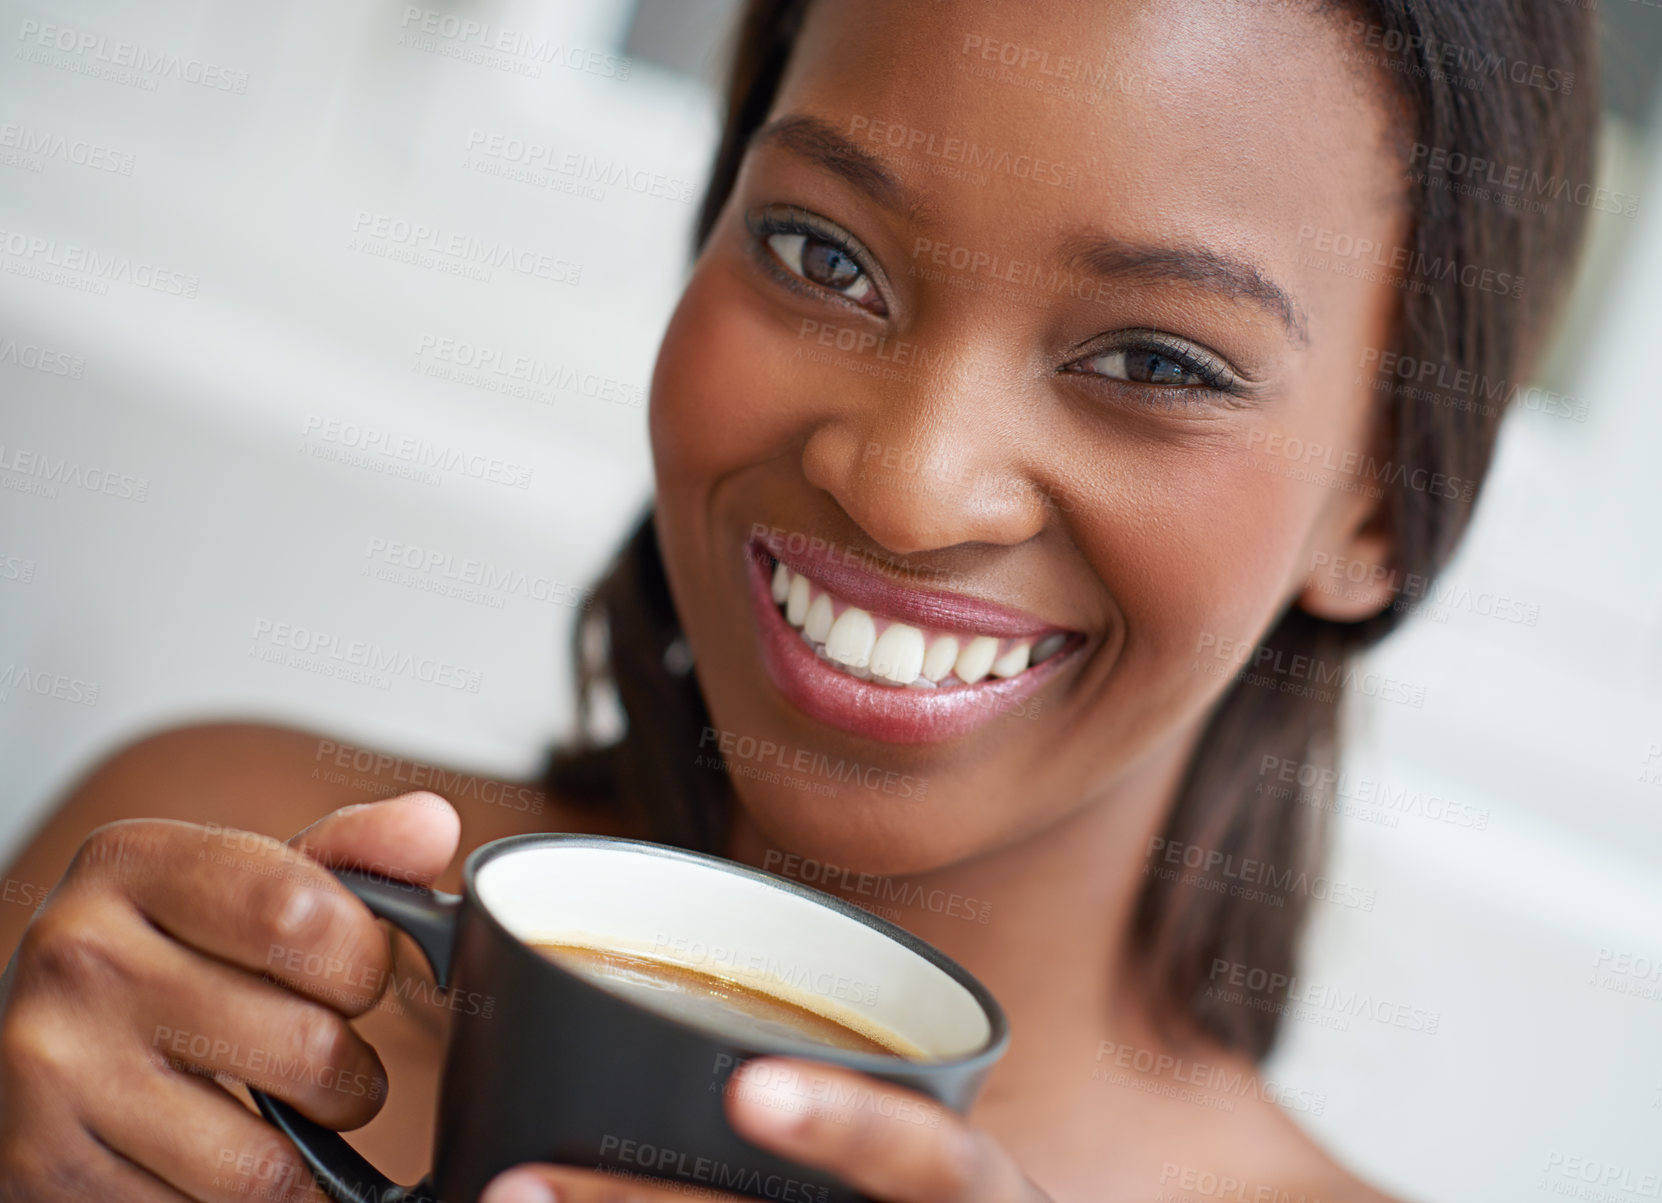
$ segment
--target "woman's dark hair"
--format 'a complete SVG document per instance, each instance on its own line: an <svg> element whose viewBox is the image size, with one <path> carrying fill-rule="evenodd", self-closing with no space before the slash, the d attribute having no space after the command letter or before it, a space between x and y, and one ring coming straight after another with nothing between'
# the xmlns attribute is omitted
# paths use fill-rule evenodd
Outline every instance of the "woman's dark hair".
<svg viewBox="0 0 1662 1203"><path fill-rule="evenodd" d="M1262 971L1270 982L1291 979L1302 920L1323 855L1323 817L1334 799L1284 782L1325 780L1336 755L1337 702L1349 657L1392 631L1453 552L1490 462L1505 402L1534 362L1574 266L1584 223L1597 110L1593 16L1578 5L1553 0L1344 0L1323 6L1344 26L1357 62L1373 66L1400 112L1398 139L1409 218L1393 336L1358 369L1377 379L1376 455L1366 463L1394 549L1395 602L1369 621L1339 624L1288 608L1216 705L1164 826L1162 848L1199 848L1203 866L1175 876L1148 875L1134 918L1133 945L1156 1009L1174 1031L1197 1030L1257 1060L1274 1042L1282 995L1255 994L1252 1007L1224 1002L1210 986L1219 962ZM658 840L718 848L733 796L723 771L702 769L698 751L710 742L708 718L686 659L649 515L600 584L578 633L579 709L586 722L595 689L611 685L628 721L618 743L579 745L554 756L547 780L554 793L629 805ZM749 141L772 106L810 0L748 0L731 60L726 121L696 230L702 247L728 200ZM1280 907L1230 899L1232 879L1206 867L1206 854L1254 862L1282 885ZM1313 665L1290 689L1265 688L1253 664ZM1519 185L1509 193L1467 178L1477 162Z"/></svg>

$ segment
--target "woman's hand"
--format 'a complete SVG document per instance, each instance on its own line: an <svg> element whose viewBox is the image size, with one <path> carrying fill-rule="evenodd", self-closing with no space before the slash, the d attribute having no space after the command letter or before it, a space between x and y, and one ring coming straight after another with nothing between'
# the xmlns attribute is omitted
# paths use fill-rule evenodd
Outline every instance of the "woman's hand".
<svg viewBox="0 0 1662 1203"><path fill-rule="evenodd" d="M730 1082L725 1104L730 1121L745 1139L801 1164L827 1170L867 1196L888 1203L1045 1203L1046 1197L992 1138L926 1097L842 1068L796 1059L766 1058L749 1062ZM632 1176L624 1187L616 1174L548 1165L526 1165L504 1173L481 1195L481 1203L644 1203L685 1199L688 1188L708 1185L695 1179L659 1185ZM776 1195L812 1203L817 1197L808 1187L801 1193Z"/></svg>
<svg viewBox="0 0 1662 1203"><path fill-rule="evenodd" d="M440 872L455 852L460 827L455 812L434 794L414 795L336 810L286 845L265 835L163 820L124 820L95 830L24 935L0 987L0 1199L22 1203L95 1199L133 1201L316 1199L315 1188L291 1144L212 1077L224 1074L277 1096L320 1124L341 1130L364 1124L379 1110L386 1092L380 1059L346 1021L375 1005L391 970L389 940L376 921L319 863L361 867L424 884Z"/></svg>

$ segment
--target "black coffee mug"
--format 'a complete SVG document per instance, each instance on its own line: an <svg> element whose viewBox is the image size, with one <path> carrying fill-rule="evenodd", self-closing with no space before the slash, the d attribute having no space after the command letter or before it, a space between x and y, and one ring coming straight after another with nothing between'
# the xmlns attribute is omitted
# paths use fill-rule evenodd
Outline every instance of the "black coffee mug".
<svg viewBox="0 0 1662 1203"><path fill-rule="evenodd" d="M743 1141L727 1122L722 1099L728 1077L752 1057L779 1053L834 1063L921 1093L963 1114L1009 1039L999 1003L967 971L905 930L831 895L729 861L637 840L556 834L514 836L480 846L465 862L462 895L435 892L348 870L335 875L376 914L403 929L419 944L453 1013L437 1118L434 1169L417 1187L398 1187L339 1136L261 1092L252 1092L262 1114L292 1140L322 1187L338 1203L470 1203L499 1172L526 1162L561 1163L752 1197L822 1203L855 1203L863 1197L827 1172L798 1165ZM824 1014L852 1016L922 1050L927 1060L850 1051L763 1035L740 1037L650 1008L568 970L526 942L581 945L643 955L732 979L784 986Z"/></svg>

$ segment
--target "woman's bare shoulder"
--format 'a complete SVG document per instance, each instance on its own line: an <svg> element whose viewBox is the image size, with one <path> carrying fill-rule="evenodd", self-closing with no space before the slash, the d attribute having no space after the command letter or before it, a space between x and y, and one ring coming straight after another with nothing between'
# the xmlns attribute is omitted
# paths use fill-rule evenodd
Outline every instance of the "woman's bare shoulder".
<svg viewBox="0 0 1662 1203"><path fill-rule="evenodd" d="M1279 1113L1278 1118L1283 1128L1289 1162L1298 1169L1289 1177L1300 1184L1287 1198L1304 1199L1311 1203L1407 1203L1366 1182L1340 1163L1308 1133L1287 1114Z"/></svg>
<svg viewBox="0 0 1662 1203"><path fill-rule="evenodd" d="M238 826L287 838L298 819L308 822L340 806L424 788L444 796L460 809L477 806L552 820L587 817L584 809L551 797L537 782L485 775L303 729L256 722L220 722L167 728L129 741L99 760L68 793L62 808L102 822L124 817L153 816Z"/></svg>
<svg viewBox="0 0 1662 1203"><path fill-rule="evenodd" d="M1330 1176L1313 1184L1306 1197L1314 1203L1319 1199L1323 1203L1409 1203L1409 1201L1386 1193L1360 1179L1341 1167L1335 1167L1335 1172Z"/></svg>
<svg viewBox="0 0 1662 1203"><path fill-rule="evenodd" d="M1297 1203L1406 1203L1371 1185L1335 1157L1300 1120L1291 1102L1304 1102L1306 1111L1315 1110L1309 1103L1321 1096L1307 1090L1271 1089L1262 1068L1241 1054L1209 1044L1188 1050L1197 1066L1203 1062L1210 1070L1202 1077L1211 1083L1209 1105L1197 1111L1192 1101L1174 1101L1169 1109L1175 1140L1163 1158L1160 1185L1170 1203L1204 1203L1221 1198L1265 1199Z"/></svg>
<svg viewBox="0 0 1662 1203"><path fill-rule="evenodd" d="M43 881L56 881L87 834L103 824L129 818L164 818L250 830L284 840L338 807L418 790L435 792L454 804L463 819L463 852L487 840L524 831L575 830L627 835L620 820L602 809L581 806L552 796L537 782L484 775L357 744L335 736L265 723L227 722L173 727L135 738L98 760L71 788L13 863Z"/></svg>

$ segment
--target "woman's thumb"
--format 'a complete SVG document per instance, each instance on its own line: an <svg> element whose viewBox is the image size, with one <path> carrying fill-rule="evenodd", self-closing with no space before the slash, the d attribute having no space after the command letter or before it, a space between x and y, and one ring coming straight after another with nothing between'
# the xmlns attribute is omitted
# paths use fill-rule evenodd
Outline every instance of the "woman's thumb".
<svg viewBox="0 0 1662 1203"><path fill-rule="evenodd" d="M423 790L375 802L350 805L328 814L293 837L288 843L330 868L356 868L406 882L428 884L444 870L456 852L460 834L460 819L453 807L439 795Z"/></svg>

